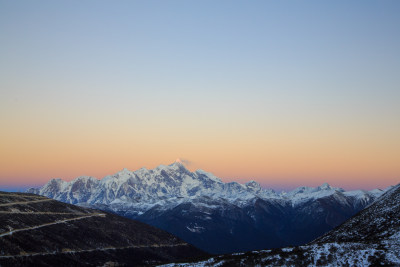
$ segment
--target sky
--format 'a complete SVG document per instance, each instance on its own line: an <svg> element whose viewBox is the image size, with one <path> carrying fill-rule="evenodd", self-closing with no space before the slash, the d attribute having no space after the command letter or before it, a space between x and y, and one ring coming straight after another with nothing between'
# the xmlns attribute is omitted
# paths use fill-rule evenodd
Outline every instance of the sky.
<svg viewBox="0 0 400 267"><path fill-rule="evenodd" d="M0 1L0 190L39 186L56 177L69 180L85 174L100 178L126 168L131 170L173 163L177 157L185 161L190 170L202 169L211 172L226 182L255 180L265 187L279 189L290 189L300 186L316 186L326 182L347 189L383 188L400 183L400 1L167 1Z"/></svg>

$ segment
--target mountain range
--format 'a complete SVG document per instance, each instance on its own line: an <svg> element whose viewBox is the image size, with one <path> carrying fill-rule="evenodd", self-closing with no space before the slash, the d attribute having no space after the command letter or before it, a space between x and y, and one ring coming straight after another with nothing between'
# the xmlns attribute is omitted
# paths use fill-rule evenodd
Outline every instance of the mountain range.
<svg viewBox="0 0 400 267"><path fill-rule="evenodd" d="M400 184L389 190L373 203L369 206L339 226L304 246L281 248L218 256L197 262L164 265L169 267L178 266L182 267L187 266L400 266Z"/></svg>
<svg viewBox="0 0 400 267"><path fill-rule="evenodd" d="M67 203L104 210L147 223L171 233L207 252L217 254L305 244L339 225L380 197L386 191L378 189L367 191L362 190L348 191L325 184L318 187L301 187L289 192L277 193L270 189L263 189L255 180L244 184L233 182L225 183L212 174L201 170L190 172L180 161L169 165L161 165L151 170L144 168L135 171L123 170L113 175L107 176L100 180L93 177L81 176L69 182L54 178L41 188L31 188L28 192L41 195Z"/></svg>

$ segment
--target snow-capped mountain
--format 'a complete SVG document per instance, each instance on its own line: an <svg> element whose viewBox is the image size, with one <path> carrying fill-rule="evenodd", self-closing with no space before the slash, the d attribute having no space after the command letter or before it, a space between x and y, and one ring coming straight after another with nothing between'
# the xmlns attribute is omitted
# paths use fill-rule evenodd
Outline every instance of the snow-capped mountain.
<svg viewBox="0 0 400 267"><path fill-rule="evenodd" d="M225 183L212 174L201 170L190 172L178 161L170 165L161 165L151 170L144 168L134 171L124 170L100 180L93 177L81 176L70 182L55 178L39 189L31 189L27 192L39 194L64 202L111 211L124 216L137 219L168 231L209 252L220 253L302 243L308 242L336 226L372 202L384 192L382 190L364 191L360 190L347 192L340 188L334 188L327 184L315 188L309 187L301 187L287 193L278 194L270 189L263 189L255 180L244 184L233 182Z"/></svg>
<svg viewBox="0 0 400 267"><path fill-rule="evenodd" d="M68 182L59 179L53 179L39 189L29 189L28 192L39 194L72 204L102 204L112 206L116 204L125 204L131 209L136 209L140 211L145 211L156 205L172 203L180 203L200 197L207 197L215 199L224 199L231 203L242 205L255 198L290 201L294 207L302 202L327 196L337 193L342 193L346 196L351 196L360 200L368 200L380 195L383 191L379 190L367 191L354 191L346 192L340 188L334 188L327 184L315 188L311 187L300 187L287 193L278 194L270 189L263 189L255 180L244 184L233 182L225 183L212 174L201 170L190 172L181 162L176 162L170 165L161 165L151 170L144 168L134 171L124 169L111 176L106 176L101 180L87 176L81 176L72 181Z"/></svg>
<svg viewBox="0 0 400 267"><path fill-rule="evenodd" d="M400 184L390 189L373 203L353 217L333 230L318 238L312 242L304 246L283 248L232 254L215 257L199 262L172 264L163 265L168 267L199 266L400 266Z"/></svg>

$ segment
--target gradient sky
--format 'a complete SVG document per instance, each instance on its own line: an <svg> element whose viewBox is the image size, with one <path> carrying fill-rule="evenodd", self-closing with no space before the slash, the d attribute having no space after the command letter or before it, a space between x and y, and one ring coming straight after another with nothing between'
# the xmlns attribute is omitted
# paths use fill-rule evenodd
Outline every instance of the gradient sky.
<svg viewBox="0 0 400 267"><path fill-rule="evenodd" d="M143 167L152 168L160 164L170 164L178 157L190 162L188 169L206 169L225 180L243 182L254 179L266 187L290 189L301 185L316 186L325 182L345 188L381 188L400 183L400 1L122 1L0 1L0 189L40 185L55 177L70 180L83 174L101 178L125 168L133 170Z"/></svg>

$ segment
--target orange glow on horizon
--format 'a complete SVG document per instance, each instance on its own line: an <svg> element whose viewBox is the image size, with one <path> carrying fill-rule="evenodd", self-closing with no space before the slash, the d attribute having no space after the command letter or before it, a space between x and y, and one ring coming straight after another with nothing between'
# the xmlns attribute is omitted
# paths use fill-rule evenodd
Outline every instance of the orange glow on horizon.
<svg viewBox="0 0 400 267"><path fill-rule="evenodd" d="M140 128L113 120L105 128L103 123L90 125L55 122L49 123L44 117L42 123L29 121L4 130L1 134L0 173L0 185L21 184L42 184L55 177L70 180L82 175L88 175L100 178L114 173L124 168L135 170L142 167L153 168L161 164L172 164L177 156L190 161L189 170L202 169L211 172L225 181L236 180L242 182L253 179L262 184L289 186L300 185L316 185L327 182L336 186L356 188L366 188L385 187L400 182L400 142L397 135L387 135L384 139L380 135L370 136L336 132L334 128L319 131L311 126L303 129L271 127L279 130L271 131L269 127L255 127L251 125L217 124L213 122L196 122L197 127L179 127L180 121L171 121L166 126L162 119L159 124L142 123ZM348 125L349 130L355 127Z"/></svg>

